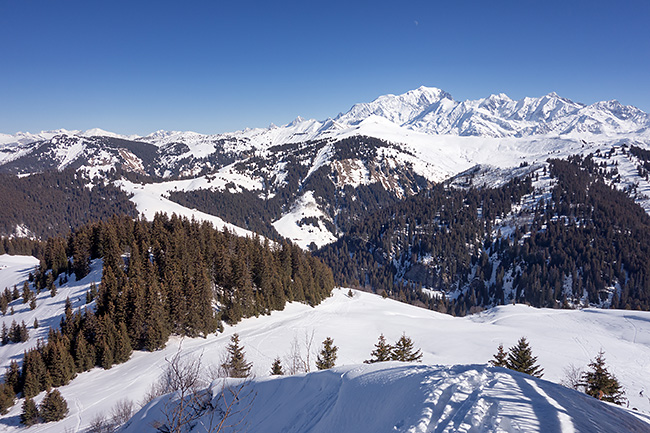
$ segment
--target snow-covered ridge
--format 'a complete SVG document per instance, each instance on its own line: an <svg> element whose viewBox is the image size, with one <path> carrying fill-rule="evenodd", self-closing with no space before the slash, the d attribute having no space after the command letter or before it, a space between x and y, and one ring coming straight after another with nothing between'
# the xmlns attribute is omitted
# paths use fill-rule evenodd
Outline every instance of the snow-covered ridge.
<svg viewBox="0 0 650 433"><path fill-rule="evenodd" d="M549 382L502 368L490 368L483 365L460 365L452 366L420 365L389 362L370 365L344 366L300 376L260 378L243 387L234 405L234 414L227 421L228 425L244 424L250 431L270 433L296 432L305 433L338 432L370 433L381 432L482 432L486 433L509 432L621 432L646 431L650 426L630 412L616 406L604 404L591 397ZM155 432L154 423L165 419L165 405L170 405L166 397L148 405L135 415L122 431L126 433ZM224 382L216 380L210 388L216 404L220 403ZM208 424L212 412L208 411L196 424L197 428ZM228 380L225 387L236 391L242 381ZM225 432L237 431L226 427Z"/></svg>
<svg viewBox="0 0 650 433"><path fill-rule="evenodd" d="M503 93L476 100L455 101L450 94L438 88L423 86L400 95L383 95L371 102L355 104L351 109L331 119L321 121L298 117L287 125L248 129L220 134L207 135L189 131L157 131L145 136L126 136L102 130L97 128L85 131L55 130L33 134L20 132L13 135L0 134L0 151L6 148L50 139L57 135L74 135L82 137L93 137L100 136L142 141L162 146L171 143L181 143L198 146L225 140L235 140L252 148L294 142L304 141L336 135L338 131L357 125L372 116L378 116L407 129L431 135L447 135L497 137L525 137L549 134L561 135L568 134L626 134L647 132L650 128L650 115L635 107L623 105L617 101L602 101L587 106L562 97L553 92L537 98L527 97L520 100L513 100Z"/></svg>

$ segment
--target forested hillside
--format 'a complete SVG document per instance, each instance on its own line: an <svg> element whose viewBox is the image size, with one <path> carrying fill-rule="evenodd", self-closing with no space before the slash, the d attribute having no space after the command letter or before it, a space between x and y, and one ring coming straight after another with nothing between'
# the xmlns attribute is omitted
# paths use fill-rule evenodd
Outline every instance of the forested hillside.
<svg viewBox="0 0 650 433"><path fill-rule="evenodd" d="M5 385L0 393L4 396L3 406L9 405L14 393L23 392L28 398L52 386L56 387L67 383L78 373L96 366L107 368L127 360L133 349L154 350L164 347L170 335L205 336L216 331L222 322L235 323L243 318L283 309L286 301L298 301L316 305L329 295L333 285L332 272L317 259L289 244L273 245L258 238L241 238L224 231L215 230L210 224L160 215L152 222L123 217L81 226L67 238L48 238L40 268L33 277L33 282L22 295L26 303L33 292L56 291L57 278L83 278L89 270L90 260L103 259L103 275L100 283L86 294L87 309L74 311L67 304L64 318L59 329L51 329L47 340L25 354L22 366L14 362L5 376Z"/></svg>
<svg viewBox="0 0 650 433"><path fill-rule="evenodd" d="M11 235L16 231L16 227L22 227L27 231L21 235L30 235L45 239L50 236L65 235L78 226L100 219L107 219L113 215L129 215L134 217L138 215L135 206L130 202L127 194L105 179L91 179L81 171L67 169L62 171L48 171L23 177L7 174L0 174L0 235Z"/></svg>
<svg viewBox="0 0 650 433"><path fill-rule="evenodd" d="M353 285L440 310L462 315L489 305L497 305L512 301L525 302L542 307L564 307L584 303L623 308L650 309L650 217L624 193L609 186L607 181L617 174L598 165L590 158L573 157L568 160L550 160L549 172L553 185L549 196L533 189L533 182L541 173L536 172L520 180L514 179L501 188L473 189L448 188L442 185L376 213L354 227L337 242L320 250L318 255L332 267L337 283ZM523 196L534 204L522 208Z"/></svg>

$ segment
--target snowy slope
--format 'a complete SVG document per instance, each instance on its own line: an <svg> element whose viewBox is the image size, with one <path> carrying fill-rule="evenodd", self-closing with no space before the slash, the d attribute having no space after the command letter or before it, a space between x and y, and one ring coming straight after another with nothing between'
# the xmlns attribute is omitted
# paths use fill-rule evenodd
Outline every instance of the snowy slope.
<svg viewBox="0 0 650 433"><path fill-rule="evenodd" d="M523 374L500 368L489 368L483 365L462 365L452 366L420 365L390 362L371 365L345 366L306 375L254 379L242 392L234 407L236 411L244 408L244 414L237 414L227 419L227 425L236 424L237 428L225 428L222 432L232 432L243 426L247 431L273 433L311 433L352 432L356 433L395 432L617 432L647 431L650 426L630 412L552 383ZM142 409L122 431L126 433L153 432L152 424L165 418L162 412L166 399L161 399ZM193 431L204 432L209 424L209 415L204 415ZM216 381L211 388L217 402L223 385L222 381ZM231 381L230 386L237 387L237 382Z"/></svg>
<svg viewBox="0 0 650 433"><path fill-rule="evenodd" d="M272 361L277 355L284 359L290 354L293 340L297 340L305 356L305 337L314 334L310 367L314 369L315 353L325 337L330 336L339 348L338 364L350 367L340 371L336 378L327 374L308 378L294 389L292 380L264 385L293 393L323 379L323 386L336 387L348 381L340 379L341 374L353 377L358 373L352 373L364 359L368 359L381 332L391 344L405 332L423 350L425 367L415 368L420 382L397 381L391 389L389 377L406 375L406 370L387 371L385 396L397 391L409 394L443 392L443 386L464 381L463 371L477 378L485 397L496 394L505 403L510 396L523 394L521 418L531 417L530 423L549 423L544 413L556 418L560 413L527 382L518 376L497 376L505 372L464 365L485 364L492 356L501 342L507 347L514 345L519 337L526 336L545 371L544 379L558 383L564 376L564 369L570 365L585 367L600 349L604 350L608 366L625 387L630 406L650 415L650 377L647 373L650 366L650 313L614 310L559 310L537 309L521 305L502 306L478 315L456 318L365 293L355 291L352 299L346 295L347 289L335 289L333 296L314 308L301 304L288 304L284 310L270 315L247 319L217 335L195 339L172 338L165 349L154 353L136 352L128 362L105 371L98 368L81 374L68 385L60 388L70 407L70 415L61 423L33 426L30 431L60 432L68 428L74 431L82 429L99 413L109 413L117 401L127 398L137 403L160 374L167 361L181 346L183 357L201 357L204 366L218 365L232 333L239 333L255 375L261 379L268 375ZM40 293L37 310L31 311L17 299L15 315L3 319L27 322L30 332L30 341L19 345L11 344L0 348L0 368L25 349L36 344L35 336L45 332L42 326L36 334L30 326L36 316L41 323L59 324L66 296L72 298L75 308L82 305L85 292L92 281L99 281L101 263L94 261L91 274L79 283L72 281L61 288L54 299L46 292ZM409 400L420 411L436 408L461 414L459 399L469 393L460 387L449 401L436 406L427 398L419 401ZM575 422L576 431L585 422L572 406L568 406L566 395L550 384L534 382L558 402ZM15 431L19 428L20 400L7 415L0 417L0 431ZM0 270L0 287L16 282L16 271ZM439 388L430 387L423 391L421 382L427 377L444 379ZM490 417L512 415L512 406L496 406ZM0 256L0 263L19 263L22 259ZM32 269L34 258L26 258L22 269ZM490 384L495 377L503 377L497 388ZM374 387L365 399L379 393ZM593 406L580 406L595 414ZM371 374L371 370L362 369L359 374Z"/></svg>
<svg viewBox="0 0 650 433"><path fill-rule="evenodd" d="M193 188L209 183L205 178L203 181L199 180L165 182L148 184L138 184L125 180L118 181L117 185L125 191L133 195L130 199L135 205L139 213L151 222L157 213L165 213L170 216L173 214L193 220L210 222L217 229L222 230L225 228L239 236L245 236L253 237L254 233L242 228L229 223L218 217L194 209L190 209L172 201L167 198L170 190L178 190L179 185L189 192Z"/></svg>

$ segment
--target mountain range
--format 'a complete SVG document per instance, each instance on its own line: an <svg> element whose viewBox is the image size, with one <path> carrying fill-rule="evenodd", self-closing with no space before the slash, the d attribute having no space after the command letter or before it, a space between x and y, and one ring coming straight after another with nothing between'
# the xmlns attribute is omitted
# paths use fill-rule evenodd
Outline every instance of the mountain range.
<svg viewBox="0 0 650 433"><path fill-rule="evenodd" d="M576 286L572 290L555 288L555 295L533 300L519 285L532 283L521 279L521 270L534 265L529 257L524 263L498 256L489 243L507 234L510 242L522 242L537 231L563 217L574 220L575 197L560 206L557 187L570 188L572 183L559 181L567 168L551 161L579 157L589 160L575 161L574 175L588 171L584 193L594 192L590 182L600 182L650 212L650 116L637 108L610 101L584 105L553 94L515 101L501 94L473 101L458 102L441 89L422 87L399 95L384 95L324 121L297 118L289 124L213 135L186 132L160 131L144 136L125 136L97 129L85 131L54 131L0 136L0 176L5 176L0 189L7 203L0 208L0 231L6 235L41 238L69 231L86 222L107 217L113 211L151 219L160 211L206 221L244 236L258 234L276 241L288 240L307 250L315 251L333 267L337 283L370 288L397 296L409 285L463 297L478 278L487 291L470 302L463 299L467 310L478 305L493 305L515 299L549 306L551 297L556 302L610 304L626 293L613 271L586 290L571 273L582 267L574 256L554 279L560 287ZM394 217L402 213L410 217L431 206L422 197L454 202L453 194L441 195L436 186L462 191L500 189L498 195L518 194L498 204L499 214L486 213L485 197L464 196L460 199L475 204L474 214L464 216L476 231L463 246L457 244L448 259L469 265L443 271L446 259L431 257L436 236L431 221L418 218L414 223ZM476 262L483 253L495 272L478 273ZM404 231L408 225L424 237L416 249L413 233ZM540 205L555 213L541 216ZM601 223L617 226L624 222L607 220ZM462 314L466 308L452 305L452 310ZM628 205L615 207L635 213ZM515 178L524 182L518 186L510 183ZM440 213L424 217L440 219ZM425 296L416 302L430 303ZM592 221L601 215L586 215ZM531 274L546 275L530 268Z"/></svg>
<svg viewBox="0 0 650 433"><path fill-rule="evenodd" d="M37 424L34 431L105 431L125 422L124 431L164 430L161 420L173 399L169 394L147 403L141 399L175 356L221 366L228 338L240 333L258 377L248 384L259 399L246 422L268 431L342 431L344 424L358 430L439 431L645 431L648 409L645 369L650 285L650 115L612 100L585 106L553 94L515 101L502 94L460 103L440 89L423 87L400 95L385 95L323 121L297 118L289 124L213 135L162 130L145 136L125 136L98 129L0 135L0 282L8 287L0 297L7 329L28 329L24 339L11 337L0 349L0 366L8 367L0 394L8 413L0 417L0 431L20 431L21 398L32 395L39 404L53 379L68 402L70 415L59 424ZM504 369L483 366L500 344L512 345L523 334L530 338L548 379L558 382L582 368L602 349L628 392L632 411L608 405L570 389ZM332 335L340 348L339 369L280 378L265 378L272 360L307 357L302 371L308 371L317 353L312 344ZM425 364L361 365L379 334L395 341L408 332L422 348ZM202 394L216 396L227 381L202 381ZM213 400L200 410L195 426L213 421ZM106 417L128 404L129 413L117 422ZM140 400L142 411L127 421Z"/></svg>

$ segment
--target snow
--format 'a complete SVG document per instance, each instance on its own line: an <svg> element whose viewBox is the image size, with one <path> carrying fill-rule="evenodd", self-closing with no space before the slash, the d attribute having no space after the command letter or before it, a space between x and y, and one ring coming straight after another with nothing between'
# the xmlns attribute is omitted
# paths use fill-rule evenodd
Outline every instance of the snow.
<svg viewBox="0 0 650 433"><path fill-rule="evenodd" d="M135 352L129 361L106 371L98 368L82 374L60 390L68 402L70 415L59 423L42 424L29 428L34 432L78 431L88 426L93 417L102 412L108 415L117 401L126 398L138 403L180 346L183 358L201 357L204 366L219 364L232 333L239 333L248 360L254 364L257 415L250 422L276 422L279 430L253 429L249 431L282 431L282 422L305 423L312 418L315 428L293 431L386 431L397 425L397 431L422 431L427 424L436 432L452 425L467 432L474 418L495 424L495 431L550 431L567 431L555 427L572 425L576 431L589 431L588 422L617 423L621 428L602 431L623 431L632 418L613 408L550 383L498 369L484 368L500 343L509 348L522 336L526 336L545 373L544 379L557 383L564 377L564 368L570 365L585 367L601 349L605 351L607 365L626 389L631 408L636 407L642 417L650 414L650 402L646 397L650 390L650 312L611 310L560 310L538 309L522 305L509 305L495 308L478 315L456 318L355 290L351 298L347 296L348 289L335 289L332 296L314 308L296 302L268 316L246 319L234 326L227 326L222 334L194 339L172 337L165 349L151 353ZM36 343L36 338L46 334L45 323L58 326L66 297L70 296L75 309L84 305L86 291L91 283L100 281L102 261L94 261L90 275L79 282L72 280L59 288L57 296L51 299L49 292L41 292L34 312L20 300L14 301L15 314L3 320L25 321L31 329L29 342L0 347L0 368ZM296 376L280 380L266 377L275 356L287 358L295 338L306 355L304 340L313 334L311 369L321 342L330 335L339 348L338 369L329 372ZM370 354L381 332L391 344L405 332L424 353L423 365L385 364L378 366L360 365ZM0 256L0 287L19 284L37 262L33 257ZM0 431L17 431L21 400L6 415L0 418ZM322 418L312 411L291 410L293 418L286 419L288 408L314 408L338 400L342 403L323 411ZM339 429L336 420L343 416L341 422L368 424L375 430ZM387 423L380 428L372 421L383 414ZM42 324L37 333L30 327L36 316ZM440 426L433 428L436 418L442 415ZM272 412L281 415L276 419L267 418Z"/></svg>
<svg viewBox="0 0 650 433"><path fill-rule="evenodd" d="M156 213L166 213L169 215L175 214L199 221L203 221L211 223L216 228L221 230L225 227L230 231L240 236L254 237L253 233L247 230L229 223L218 217L194 209L190 209L174 202L165 197L168 192L169 184L174 184L174 182L157 183L149 184L138 184L125 180L121 180L115 183L125 191L134 195L130 199L135 205L139 213L148 220L152 221ZM176 182L191 189L193 180Z"/></svg>
<svg viewBox="0 0 650 433"><path fill-rule="evenodd" d="M30 256L13 256L5 254L0 256L0 290L4 290L5 287L11 290L14 285L20 285L19 288L22 289L22 284L27 278L29 273L33 271L35 266L39 266L39 260Z"/></svg>
<svg viewBox="0 0 650 433"><path fill-rule="evenodd" d="M254 379L243 391L235 406L236 411L244 409L245 416L237 414L228 419L228 424L243 422L247 431L313 433L345 432L372 433L385 431L406 432L557 432L563 433L605 431L617 432L646 430L649 426L629 412L600 402L593 398L552 383L500 368L489 368L483 365L446 366L409 364L389 362L372 365L345 366L306 375ZM164 420L164 400L153 403L134 416L130 424L123 429L124 433L153 432L152 422ZM213 393L218 395L223 385L219 380L213 384ZM197 425L196 432L208 431ZM209 416L200 420L207 426ZM240 384L230 381L229 385L234 388ZM223 432L237 431L226 427Z"/></svg>
<svg viewBox="0 0 650 433"><path fill-rule="evenodd" d="M272 224L279 234L289 239L294 243L304 249L308 249L312 242L318 247L334 242L338 238L324 227L320 222L322 219L331 220L319 207L313 194L313 191L306 191L303 195L298 198L290 211ZM316 226L310 222L308 223L300 222L305 218L317 218L319 222Z"/></svg>

